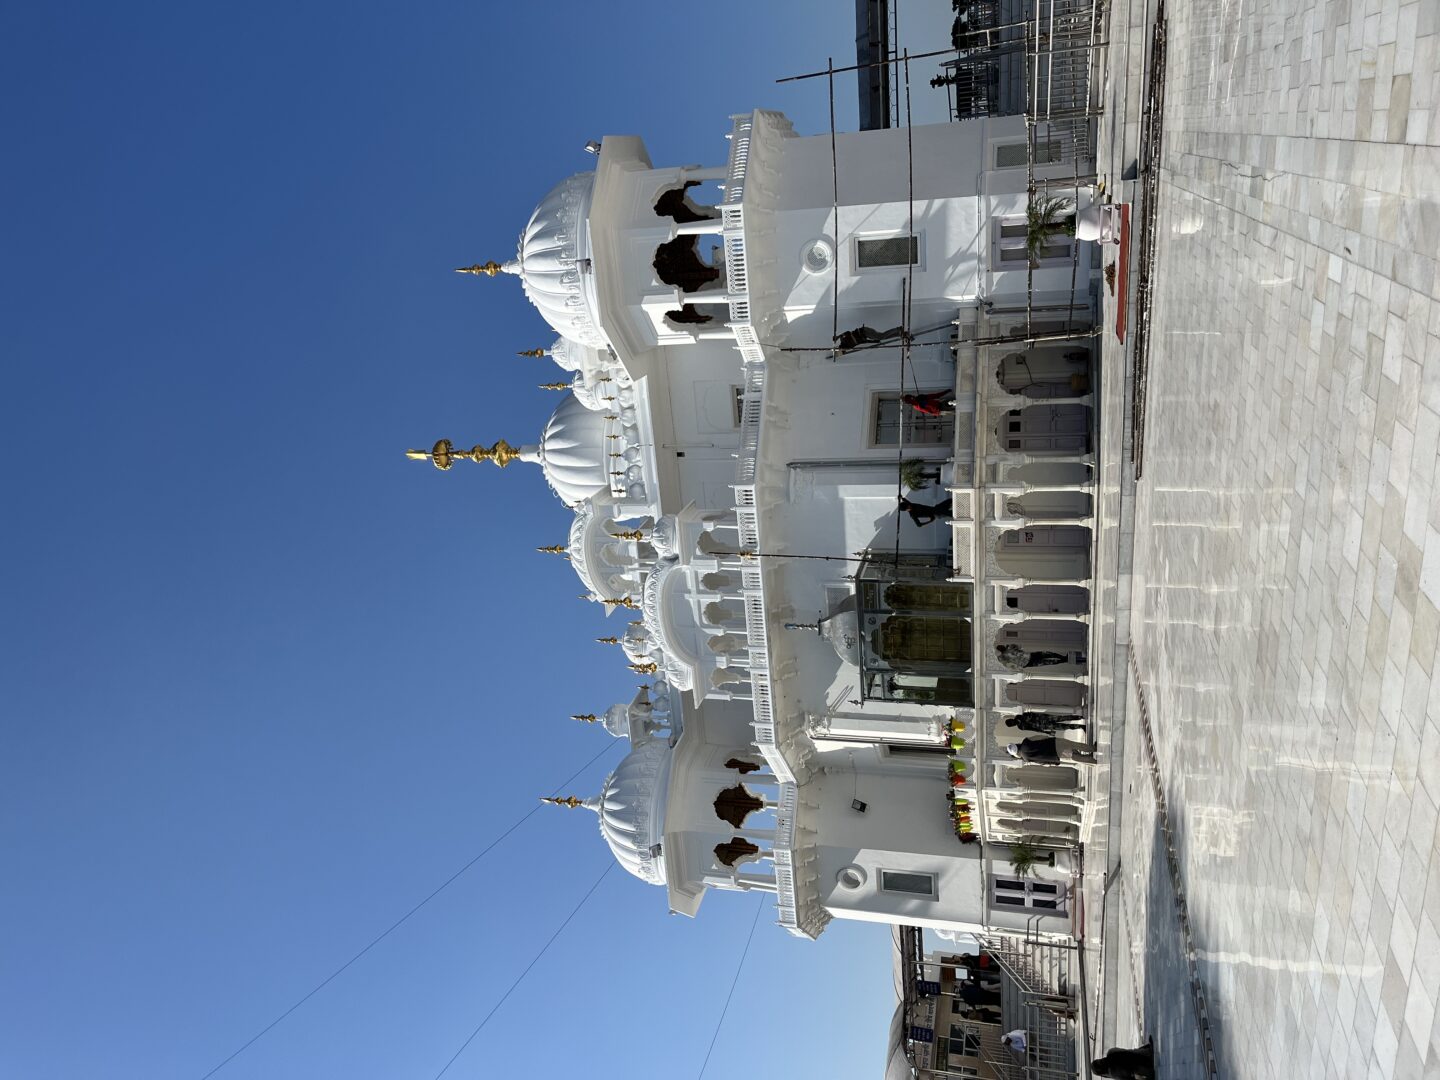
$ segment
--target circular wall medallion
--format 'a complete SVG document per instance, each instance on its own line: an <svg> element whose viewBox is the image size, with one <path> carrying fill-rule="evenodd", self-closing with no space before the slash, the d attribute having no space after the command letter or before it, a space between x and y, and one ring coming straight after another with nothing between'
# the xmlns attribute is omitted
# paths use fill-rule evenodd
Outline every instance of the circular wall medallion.
<svg viewBox="0 0 1440 1080"><path fill-rule="evenodd" d="M826 238L820 237L806 243L801 252L801 262L804 269L813 274L820 274L829 271L834 264L835 252L833 244Z"/></svg>
<svg viewBox="0 0 1440 1080"><path fill-rule="evenodd" d="M867 875L863 868L852 864L841 869L836 876L837 883L844 888L853 890L858 889L864 885L867 879Z"/></svg>

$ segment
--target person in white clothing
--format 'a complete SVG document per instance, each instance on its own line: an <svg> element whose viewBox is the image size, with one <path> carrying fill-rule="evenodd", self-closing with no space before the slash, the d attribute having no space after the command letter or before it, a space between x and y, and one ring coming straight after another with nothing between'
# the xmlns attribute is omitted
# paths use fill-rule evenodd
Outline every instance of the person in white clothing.
<svg viewBox="0 0 1440 1080"><path fill-rule="evenodd" d="M1027 1038L1026 1033L1022 1028L1002 1035L1001 1042L1006 1048L1024 1058L1027 1050Z"/></svg>

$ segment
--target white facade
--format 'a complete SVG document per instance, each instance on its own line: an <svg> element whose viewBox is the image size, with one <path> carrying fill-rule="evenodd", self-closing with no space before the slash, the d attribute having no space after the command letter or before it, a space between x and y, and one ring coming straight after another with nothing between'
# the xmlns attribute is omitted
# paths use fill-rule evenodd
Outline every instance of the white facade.
<svg viewBox="0 0 1440 1080"><path fill-rule="evenodd" d="M1083 714L1087 596L1088 546L1089 419L1084 344L974 346L1026 316L1089 327L1090 247L1055 234L1035 267L1014 234L1027 215L1026 169L996 168L1026 131L1017 117L839 135L832 172L831 137L799 137L777 112L735 117L724 166L655 169L638 138L606 137L594 171L567 179L546 196L522 234L517 260L472 270L513 273L559 338L549 353L574 382L536 446L431 454L445 468L453 456L534 461L576 516L566 551L590 596L633 619L617 642L652 688L604 714L606 728L635 745L590 806L618 859L635 875L666 888L671 910L693 915L708 888L773 891L780 925L814 938L832 916L940 928L991 926L1069 932L1067 839L1077 818L1079 766L1020 765L1003 752L1005 714ZM900 457L921 459L933 477L916 501L950 503L954 522L918 525L896 511ZM1006 840L1038 836L1053 854L1024 878L1011 870ZM910 346L893 338L835 354L835 334L909 327ZM954 411L929 419L899 403L901 389L955 399ZM961 843L949 796L954 790L970 804L966 832L986 843ZM1018 662L1058 654L1041 680Z"/></svg>

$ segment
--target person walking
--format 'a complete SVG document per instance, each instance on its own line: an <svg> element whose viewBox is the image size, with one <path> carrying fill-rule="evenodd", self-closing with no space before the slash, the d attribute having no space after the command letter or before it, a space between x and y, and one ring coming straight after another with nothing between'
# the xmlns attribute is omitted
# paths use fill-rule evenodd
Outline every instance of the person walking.
<svg viewBox="0 0 1440 1080"><path fill-rule="evenodd" d="M1028 1042L1026 1032L1022 1029L1017 1029L1003 1035L1001 1039L1002 1045L1022 1058L1026 1056Z"/></svg>
<svg viewBox="0 0 1440 1080"><path fill-rule="evenodd" d="M1032 736L1019 743L1009 744L1006 749L1011 756L1030 764L1052 765L1076 763L1092 764L1096 761L1094 748L1079 747L1062 741L1053 736Z"/></svg>
<svg viewBox="0 0 1440 1080"><path fill-rule="evenodd" d="M950 502L946 500L933 505L913 502L902 496L898 501L898 509L902 512L907 513L916 525L922 527L930 524L936 520L950 520L953 515Z"/></svg>

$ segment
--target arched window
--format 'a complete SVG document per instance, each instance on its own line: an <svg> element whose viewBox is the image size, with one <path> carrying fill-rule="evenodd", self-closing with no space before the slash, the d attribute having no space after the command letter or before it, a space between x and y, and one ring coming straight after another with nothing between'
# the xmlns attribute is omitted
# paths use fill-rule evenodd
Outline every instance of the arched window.
<svg viewBox="0 0 1440 1080"><path fill-rule="evenodd" d="M669 188L661 192L654 203L654 209L657 216L668 217L680 224L717 219L720 215L709 208L696 207L688 197L688 189L700 186L700 181L690 180L684 182L681 186Z"/></svg>
<svg viewBox="0 0 1440 1080"><path fill-rule="evenodd" d="M764 800L752 793L741 784L721 790L714 799L714 807L717 817L737 828L743 827L744 821L749 814L757 812L764 808Z"/></svg>
<svg viewBox="0 0 1440 1080"><path fill-rule="evenodd" d="M653 266L659 280L687 292L694 292L719 279L720 273L719 269L706 263L699 254L698 238L694 236L678 236L659 245L656 250Z"/></svg>
<svg viewBox="0 0 1440 1080"><path fill-rule="evenodd" d="M733 867L746 859L759 855L760 851L759 846L736 835L730 841L716 845L713 849L717 859L724 866Z"/></svg>

